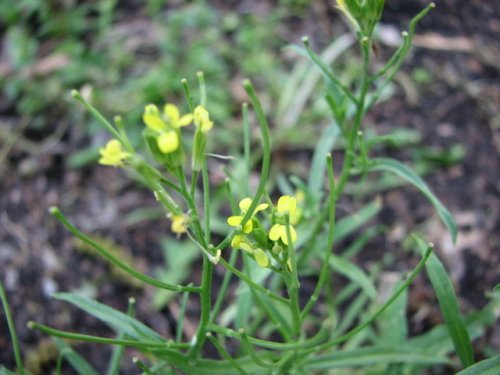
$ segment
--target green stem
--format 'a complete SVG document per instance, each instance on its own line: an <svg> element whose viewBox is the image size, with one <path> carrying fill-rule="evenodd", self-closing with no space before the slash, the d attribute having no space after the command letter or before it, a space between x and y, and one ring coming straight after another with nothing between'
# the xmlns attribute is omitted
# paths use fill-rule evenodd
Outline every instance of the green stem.
<svg viewBox="0 0 500 375"><path fill-rule="evenodd" d="M384 75L389 71L390 71L385 80L373 95L366 107L368 109L372 107L377 101L383 91L392 80L400 69L411 47L413 37L415 33L415 29L419 21L436 6L435 3L431 3L415 16L412 19L409 24L409 28L408 32L402 32L403 39L403 43L382 69L382 70L375 75L371 80L372 81Z"/></svg>
<svg viewBox="0 0 500 375"><path fill-rule="evenodd" d="M154 375L154 373L141 361L136 357L135 356L132 360L133 363L138 367L147 375Z"/></svg>
<svg viewBox="0 0 500 375"><path fill-rule="evenodd" d="M193 346L190 348L189 355L192 360L198 357L206 339L206 327L210 320L211 302L212 289L213 267L212 260L203 252L204 256L203 257L202 276L200 298L201 310L199 323L195 337ZM181 185L181 191L187 202L190 210L191 210L194 216L193 224L194 228L194 231L197 241L206 251L211 252L201 227L198 211L193 198L188 192L186 179L182 167L179 167L178 171L178 175ZM208 211L205 215L209 215Z"/></svg>
<svg viewBox="0 0 500 375"><path fill-rule="evenodd" d="M194 343L189 352L189 356L192 360L198 357L206 339L207 327L210 322L211 301L212 291L213 263L209 260L207 256L203 256L202 280L201 285L202 291L200 295L201 311L200 321L197 330Z"/></svg>
<svg viewBox="0 0 500 375"><path fill-rule="evenodd" d="M304 320L318 299L321 291L329 274L329 262L333 248L334 239L335 219L336 206L335 183L332 157L329 153L327 156L329 191L329 200L328 204L329 210L329 221L328 240L321 269L319 278L316 286L309 300L301 313L301 319Z"/></svg>
<svg viewBox="0 0 500 375"><path fill-rule="evenodd" d="M369 40L367 41L361 41L361 45L363 56L363 67L360 91L357 101L355 117L351 128L349 134L346 147L344 162L339 180L336 186L335 199L339 198L350 175L355 155L355 149L358 132L365 114L365 102L370 80L369 79L369 61L371 45Z"/></svg>
<svg viewBox="0 0 500 375"><path fill-rule="evenodd" d="M330 333L331 325L331 321L326 321L326 325L319 330L314 336L309 339L287 343L282 343L259 339L247 335L248 339L253 345L269 349L283 351L291 351L302 350L315 347L326 340ZM241 338L240 333L232 329L212 324L208 326L211 331L218 333L231 338Z"/></svg>
<svg viewBox="0 0 500 375"><path fill-rule="evenodd" d="M219 263L229 271L233 273L248 284L253 288L276 300L286 304L288 304L289 300L274 293L270 290L256 283L247 275L237 269L227 262L224 258L220 258Z"/></svg>
<svg viewBox="0 0 500 375"><path fill-rule="evenodd" d="M285 226L288 245L287 246L290 259L291 263L291 277L284 279L287 281L287 285L290 301L290 306L292 318L292 337L296 339L299 335L301 330L301 321L299 299L299 282L298 278L296 256L291 235L290 229L290 225L289 214L286 217L286 224Z"/></svg>
<svg viewBox="0 0 500 375"><path fill-rule="evenodd" d="M209 332L207 332L207 337L216 348L221 356L222 357L232 365L240 374L247 375L248 373L242 369L226 350L213 335Z"/></svg>
<svg viewBox="0 0 500 375"><path fill-rule="evenodd" d="M28 323L28 328L35 329L51 336L72 340L90 342L100 344L118 345L123 346L136 348L142 350L167 349L185 349L189 347L189 343L157 342L150 342L143 340L140 341L124 339L114 339L77 333L61 331L32 321Z"/></svg>
<svg viewBox="0 0 500 375"><path fill-rule="evenodd" d="M189 293L185 292L182 297L180 304L180 308L178 320L176 327L176 339L175 337L176 342L181 342L185 316L186 312L187 303L189 298Z"/></svg>
<svg viewBox="0 0 500 375"><path fill-rule="evenodd" d="M222 307L222 304L228 288L232 273L226 272L223 279L221 286L217 293L217 298L212 310L211 314L210 323L214 323L218 316ZM229 260L229 264L234 267L237 257L238 251L234 250L236 251L232 251Z"/></svg>
<svg viewBox="0 0 500 375"><path fill-rule="evenodd" d="M203 290L199 287L191 286L174 285L165 283L145 275L124 263L113 255L106 249L72 225L68 219L63 215L57 207L50 207L50 213L58 220L75 236L96 250L99 254L119 268L145 283L155 286L162 289L178 292L188 292L199 293Z"/></svg>
<svg viewBox="0 0 500 375"><path fill-rule="evenodd" d="M206 88L204 76L203 72L199 71L198 73L197 71L197 76L199 84L200 94L200 102L201 106L206 107L206 97L207 99L206 92Z"/></svg>
<svg viewBox="0 0 500 375"><path fill-rule="evenodd" d="M265 191L265 187L269 176L271 151L271 147L269 127L261 104L249 79L243 81L244 88L250 99L254 108L261 131L262 137L263 154L261 172L259 183L251 204L244 216L240 225L243 227L246 223L253 215L255 209L259 203L260 200ZM227 238L223 241L224 243L228 239Z"/></svg>
<svg viewBox="0 0 500 375"><path fill-rule="evenodd" d="M191 113L194 113L194 109L195 109L193 101L187 81L184 77L182 80L181 78L181 83L183 87L186 99L188 103L189 107Z"/></svg>
<svg viewBox="0 0 500 375"><path fill-rule="evenodd" d="M337 201L343 191L346 183L351 174L352 165L354 160L356 143L358 131L365 114L365 102L370 82L369 75L369 59L371 46L369 40L361 43L363 58L363 72L359 95L356 101L356 111L353 123L350 129L346 128L348 135L344 160L340 176L335 189L335 198ZM312 242L323 227L325 221L328 216L329 211L328 207L321 212L307 241ZM302 252L299 262L299 268L307 258L313 247L309 246L309 251Z"/></svg>
<svg viewBox="0 0 500 375"><path fill-rule="evenodd" d="M433 246L429 245L424 255L416 267L412 272L407 279L387 301L369 318L359 325L347 333L332 340L326 343L322 344L311 350L309 350L309 353L317 352L325 350L331 347L342 343L363 330L375 321L409 286L425 265L433 250Z"/></svg>
<svg viewBox="0 0 500 375"><path fill-rule="evenodd" d="M265 296L259 295L255 290L251 289L252 296L257 302L261 311L265 312L270 319L274 324L281 335L285 341L290 341L290 335L291 329L289 324L286 319ZM246 331L253 332L253 330L246 329Z"/></svg>
<svg viewBox="0 0 500 375"><path fill-rule="evenodd" d="M281 359L276 362L272 363L267 363L261 360L255 351L250 341L244 331L243 329L239 331L240 338L245 348L249 353L254 362L261 367L266 368L274 368L279 367L283 364L287 362L293 355L294 357L294 352L286 353Z"/></svg>
<svg viewBox="0 0 500 375"><path fill-rule="evenodd" d="M120 363L122 359L124 351L124 346L117 345L114 349L111 356L106 374L109 375L118 375L120 370ZM134 318L135 312L135 308L136 300L133 298L129 298L128 305L127 315ZM127 334L123 331L118 334L117 339L121 340L122 339L127 339Z"/></svg>
<svg viewBox="0 0 500 375"><path fill-rule="evenodd" d="M205 235L205 241L208 245L211 241L211 230L210 217L211 210L210 187L210 183L209 179L208 168L206 159L202 167L202 175L203 187L204 203Z"/></svg>
<svg viewBox="0 0 500 375"><path fill-rule="evenodd" d="M308 54L311 59L320 69L334 85L336 85L344 95L348 97L353 103L357 104L357 99L352 94L347 87L346 87L332 74L331 70L320 58L317 54L315 54L310 45L309 38L305 37L302 40Z"/></svg>
<svg viewBox="0 0 500 375"><path fill-rule="evenodd" d="M192 214L194 230L197 240L203 247L208 250L207 247L208 243L205 240L205 236L203 235L203 231L200 223L200 219L196 205L193 197L189 192L187 188L187 183L184 171L182 167L179 167L177 173L178 171L178 178L181 185L181 193L185 199Z"/></svg>
<svg viewBox="0 0 500 375"><path fill-rule="evenodd" d="M246 194L249 195L249 184L251 171L252 167L251 162L251 132L249 120L248 107L248 103L242 103L243 123L243 136L244 144L243 142L244 152L245 178L246 179L245 184Z"/></svg>
<svg viewBox="0 0 500 375"><path fill-rule="evenodd" d="M108 120L94 107L84 99L80 93L76 90L72 90L71 95L77 100L90 112L92 116L106 128L113 136L115 138L121 141L123 145L124 141L120 134Z"/></svg>
<svg viewBox="0 0 500 375"><path fill-rule="evenodd" d="M0 280L0 298L2 302L3 308L7 322L10 334L14 352L16 365L18 370L19 374L24 375L24 368L18 339L14 322L11 313L3 283Z"/></svg>

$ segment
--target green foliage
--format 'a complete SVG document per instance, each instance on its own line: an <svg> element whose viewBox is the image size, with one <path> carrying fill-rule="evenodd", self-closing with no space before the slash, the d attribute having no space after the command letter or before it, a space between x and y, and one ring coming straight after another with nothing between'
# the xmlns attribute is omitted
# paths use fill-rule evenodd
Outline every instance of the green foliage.
<svg viewBox="0 0 500 375"><path fill-rule="evenodd" d="M393 284L377 286L384 259L367 271L355 264L354 257L364 251L368 240L384 229L369 223L381 210L381 199L372 200L353 213L337 220L339 198L363 185L372 172L388 172L413 185L430 201L455 242L458 230L452 216L417 173L398 160L372 156L373 149L383 144L395 147L418 142L420 135L400 129L382 136L371 133L364 121L367 111L381 100L408 53L417 22L435 5L431 4L411 20L401 46L378 72L371 72L372 34L385 2L348 0L337 4L355 29L362 60L347 82L330 67L333 59L354 43L349 38L332 45L326 61L314 51L308 39L304 37L304 48L296 48L317 70L301 69L289 85L296 88L312 79L299 98L289 97L283 101L277 118L283 118L294 105L304 106L312 95L321 74L324 79L325 106L332 119L312 146L313 154L308 173L300 177L280 174L276 190L273 180L271 133L266 112L250 80L242 81L258 126L259 148L253 145L252 121L248 104L242 106L242 125L232 130L243 142L234 142L232 133L221 125L234 116L227 87L231 63L241 60L243 73L260 75L268 90L277 79L274 55L263 52L261 42L268 42L268 29L250 16L241 18L230 13L222 17L204 2L195 2L167 15L168 31L162 23L161 3L148 1L148 10L160 32L150 45L160 58L153 64L150 57L134 62L135 71L127 71L127 81L119 84L135 55L122 47L126 38L111 34L118 2L109 0L96 5L98 17L91 27L106 54L86 55L96 66L107 61L106 77L100 72L70 78L87 82L97 90L92 101L75 89L72 95L113 138L99 151L101 164L127 169L151 191L171 223L171 231L184 240L164 240L165 265L152 277L137 270L118 247L84 233L55 207L50 213L87 246L133 280L158 288L152 306L158 310L175 301L180 306L174 334L168 340L134 317L133 301L129 301L127 314L76 293L56 293L53 297L74 305L104 323L116 333L115 338L65 332L32 321L28 326L55 337L63 359L80 373L95 373L94 369L61 338L115 346L106 373L118 374L125 348L133 348L138 355L132 360L143 373L232 374L325 373L333 369L347 373L414 373L435 365L452 366L450 354L457 353L464 367L494 371L499 365L495 359L475 365L470 342L492 324L493 302L478 313L462 319L456 296L444 267L433 252L433 245L419 239L421 258L409 274L397 273ZM406 315L410 285L425 267L446 322L419 337L409 338ZM11 59L21 67L31 61L37 48L26 31L9 24L10 39L20 42ZM208 158L222 156L207 153L204 147L213 147L230 155L224 183L211 182ZM78 22L70 25L58 18L41 28L42 35L56 36L69 34L76 38L86 29ZM162 112L152 104L141 110L143 103L163 101L166 92L176 104L184 94L186 104L180 109L170 103ZM192 94L189 81L181 78L200 68L205 72L197 74L200 94ZM129 112L125 122L119 117L111 124L95 105L107 111ZM144 139L148 146L141 145L140 130L127 128L123 123L140 121L141 115L145 124ZM192 337L184 337L183 329L187 317L198 326ZM218 43L224 32L234 34L235 49ZM46 17L49 6L26 7L28 13ZM457 160L461 153L433 156L439 161ZM24 5L8 14L8 20L19 18ZM286 126L296 127L301 114L295 113ZM195 299L200 311L188 314L188 305ZM74 11L82 19L90 15L86 7ZM130 220L147 219L152 212L141 212ZM15 360L22 374L22 363L18 347ZM7 317L15 346L17 342L8 312ZM257 181L253 181L254 164L260 167ZM5 311L9 311L2 287L0 291ZM333 276L340 276L347 281L333 284ZM286 1L289 6L300 7L304 2ZM333 163L340 149L339 170ZM215 270L223 279L215 284ZM209 346L219 355L207 355ZM304 294L308 282L314 287ZM201 255L201 269L195 267ZM352 235L358 237L346 246Z"/></svg>

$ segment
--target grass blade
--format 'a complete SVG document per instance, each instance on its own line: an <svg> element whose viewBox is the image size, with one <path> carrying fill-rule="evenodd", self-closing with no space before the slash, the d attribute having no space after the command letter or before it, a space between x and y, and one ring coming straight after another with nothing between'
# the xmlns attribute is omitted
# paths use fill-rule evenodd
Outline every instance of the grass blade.
<svg viewBox="0 0 500 375"><path fill-rule="evenodd" d="M438 356L434 354L423 353L419 353L412 349L383 347L370 347L340 352L335 352L331 354L313 357L307 361L305 365L308 370L323 370L335 368L362 366L383 363L429 364L445 364L450 361L444 356Z"/></svg>
<svg viewBox="0 0 500 375"><path fill-rule="evenodd" d="M98 375L98 372L81 356L76 352L67 344L62 340L53 336L54 343L55 342L60 354L73 368L78 374L83 375Z"/></svg>
<svg viewBox="0 0 500 375"><path fill-rule="evenodd" d="M496 356L479 362L461 371L456 375L495 375L500 374L500 355L496 355Z"/></svg>
<svg viewBox="0 0 500 375"><path fill-rule="evenodd" d="M465 368L471 366L474 362L474 357L473 350L468 332L461 316L456 296L450 279L443 265L435 254L431 254L426 265L426 270L429 277L439 303L440 309L452 339L456 352ZM427 245L421 238L415 236L420 250L424 252Z"/></svg>
<svg viewBox="0 0 500 375"><path fill-rule="evenodd" d="M338 273L343 275L359 285L366 295L372 300L376 298L377 294L376 290L372 282L368 276L357 266L353 263L348 260L338 256L331 254L332 257L330 261L330 266Z"/></svg>
<svg viewBox="0 0 500 375"><path fill-rule="evenodd" d="M89 314L94 316L108 325L117 332L124 332L131 338L137 340L144 340L146 338L155 342L165 342L164 338L142 323L128 315L96 301L85 297L70 293L55 293L53 296L57 299L65 301L75 305Z"/></svg>
<svg viewBox="0 0 500 375"><path fill-rule="evenodd" d="M19 345L19 341L17 335L16 330L9 306L5 290L2 282L0 280L0 297L7 322L9 330L14 351L15 359L18 373L22 375L25 373Z"/></svg>
<svg viewBox="0 0 500 375"><path fill-rule="evenodd" d="M453 241L455 244L457 237L457 227L454 219L450 212L446 208L432 192L425 182L412 170L402 163L396 160L388 158L376 158L371 160L369 168L372 171L387 171L395 174L407 181L421 191L434 206L438 214L450 233Z"/></svg>

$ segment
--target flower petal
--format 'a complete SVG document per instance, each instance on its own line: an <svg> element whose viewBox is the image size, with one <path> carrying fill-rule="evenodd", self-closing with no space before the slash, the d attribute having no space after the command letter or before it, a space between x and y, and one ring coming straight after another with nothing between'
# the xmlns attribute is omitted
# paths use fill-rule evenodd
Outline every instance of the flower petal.
<svg viewBox="0 0 500 375"><path fill-rule="evenodd" d="M250 220L252 219L248 220L245 224L243 228L243 232L248 234L249 233L252 231L253 227L252 220Z"/></svg>
<svg viewBox="0 0 500 375"><path fill-rule="evenodd" d="M122 150L122 145L117 139L113 139L107 142L105 147L99 150L101 157L98 162L103 165L114 166L123 166L123 160L129 157L130 154Z"/></svg>
<svg viewBox="0 0 500 375"><path fill-rule="evenodd" d="M179 138L176 132L172 130L165 132L158 136L157 141L158 146L161 152L165 153L165 154L173 152L178 149L179 145Z"/></svg>
<svg viewBox="0 0 500 375"><path fill-rule="evenodd" d="M274 224L269 233L268 237L273 241L277 241L280 237L284 228L284 226L280 224Z"/></svg>
<svg viewBox="0 0 500 375"><path fill-rule="evenodd" d="M252 254L254 250L252 248L250 244L245 242L241 242L238 248L248 253Z"/></svg>
<svg viewBox="0 0 500 375"><path fill-rule="evenodd" d="M236 248L238 248L241 242L243 242L244 238L242 235L235 235L231 241L231 247Z"/></svg>
<svg viewBox="0 0 500 375"><path fill-rule="evenodd" d="M180 115L178 107L176 105L169 103L167 103L164 107L164 112L168 119L172 124L175 124L179 119Z"/></svg>
<svg viewBox="0 0 500 375"><path fill-rule="evenodd" d="M252 203L252 199L248 197L243 199L239 202L239 207L242 211L242 212L246 213L250 207L251 203Z"/></svg>
<svg viewBox="0 0 500 375"><path fill-rule="evenodd" d="M287 233L286 226L282 226L283 228L283 230L281 234L281 239L284 244L287 245L289 244L288 239ZM291 241L292 241L293 244L297 239L297 234L293 226L289 225Z"/></svg>
<svg viewBox="0 0 500 375"><path fill-rule="evenodd" d="M269 260L266 253L261 249L259 248L257 249L255 249L253 253L255 260L260 267L265 268L269 265Z"/></svg>
<svg viewBox="0 0 500 375"><path fill-rule="evenodd" d="M260 211L267 209L270 206L266 203L262 203L264 204L259 204L256 208L254 212L254 214Z"/></svg>
<svg viewBox="0 0 500 375"><path fill-rule="evenodd" d="M242 216L231 216L227 219L227 223L231 226L235 227L239 225L240 225L241 222L243 218Z"/></svg>
<svg viewBox="0 0 500 375"><path fill-rule="evenodd" d="M191 114L185 114L187 115L183 115L176 124L174 124L175 128L176 126L177 128L186 126L192 123L193 121L193 115Z"/></svg>
<svg viewBox="0 0 500 375"><path fill-rule="evenodd" d="M293 215L296 209L297 204L295 198L287 195L279 198L277 205L277 209L279 213Z"/></svg>
<svg viewBox="0 0 500 375"><path fill-rule="evenodd" d="M187 230L187 218L183 215L174 215L172 218L171 229L173 233L180 234L185 233Z"/></svg>
<svg viewBox="0 0 500 375"><path fill-rule="evenodd" d="M147 127L152 130L160 132L166 129L166 123L161 119L160 114L158 109L155 105L151 104L146 106L143 116L143 120Z"/></svg>

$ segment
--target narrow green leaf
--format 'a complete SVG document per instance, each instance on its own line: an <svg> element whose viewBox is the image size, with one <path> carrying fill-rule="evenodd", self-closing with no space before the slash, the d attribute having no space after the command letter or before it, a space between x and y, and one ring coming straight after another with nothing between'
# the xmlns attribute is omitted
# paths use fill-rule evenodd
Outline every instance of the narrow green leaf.
<svg viewBox="0 0 500 375"><path fill-rule="evenodd" d="M20 349L19 341L17 335L16 329L7 298L7 296L3 284L0 279L0 298L7 323L7 324L11 337L17 370L21 375L25 374L24 367Z"/></svg>
<svg viewBox="0 0 500 375"><path fill-rule="evenodd" d="M388 363L425 364L429 365L434 364L446 364L450 361L444 356L438 356L434 354L420 353L414 350L401 347L396 348L392 347L369 347L349 351L335 352L330 354L313 357L307 360L305 366L309 370L322 370L336 368L361 366L365 366L380 363Z"/></svg>
<svg viewBox="0 0 500 375"><path fill-rule="evenodd" d="M74 369L78 374L83 375L98 375L98 372L81 356L76 352L67 344L62 340L58 338L52 337L60 353L63 357Z"/></svg>
<svg viewBox="0 0 500 375"><path fill-rule="evenodd" d="M411 169L402 163L396 160L388 158L376 158L371 160L369 168L372 171L387 171L395 174L407 181L421 191L434 206L438 214L450 233L453 241L455 244L457 237L457 227L454 219L450 212L446 208L432 192L424 181Z"/></svg>
<svg viewBox="0 0 500 375"><path fill-rule="evenodd" d="M381 203L380 199L376 199L368 204L364 206L360 209L354 213L349 215L342 219L337 222L335 230L335 241L337 242L349 235L366 223L376 215L380 211L381 207Z"/></svg>
<svg viewBox="0 0 500 375"><path fill-rule="evenodd" d="M96 301L85 297L70 293L55 293L53 296L57 299L71 303L102 321L108 325L117 332L125 332L130 338L138 340L144 339L148 339L155 342L165 342L164 338L142 323L128 315Z"/></svg>
<svg viewBox="0 0 500 375"><path fill-rule="evenodd" d="M500 374L500 355L496 355L496 356L479 362L461 371L456 375L496 375Z"/></svg>
<svg viewBox="0 0 500 375"><path fill-rule="evenodd" d="M407 334L407 326L406 311L408 299L408 290L404 290L400 297L383 312L380 318L377 322L377 343L380 345L395 345L399 344L404 345ZM403 284L398 276L398 281L393 285L393 289L396 290ZM380 294L389 292L387 291L380 291ZM391 294L394 290L390 290Z"/></svg>
<svg viewBox="0 0 500 375"><path fill-rule="evenodd" d="M308 180L309 193L314 196L319 197L321 189L323 186L323 176L325 175L326 165L326 160L325 155L331 152L335 142L338 138L340 134L340 129L334 123L332 126L328 126L323 132L315 148Z"/></svg>
<svg viewBox="0 0 500 375"><path fill-rule="evenodd" d="M464 367L471 366L474 362L474 357L473 350L468 332L461 316L456 295L450 279L443 265L435 254L431 254L426 265L426 270L429 277L439 303L440 309L457 353ZM423 252L427 246L424 240L415 235L420 250Z"/></svg>
<svg viewBox="0 0 500 375"><path fill-rule="evenodd" d="M355 283L357 283L370 299L375 299L377 295L376 290L372 282L368 276L357 266L353 263L348 260L338 256L332 254L332 258L330 260L330 266L337 272L345 276Z"/></svg>

